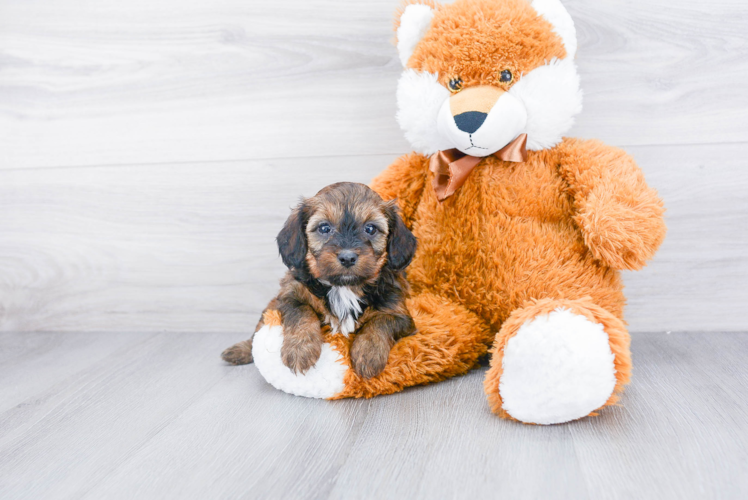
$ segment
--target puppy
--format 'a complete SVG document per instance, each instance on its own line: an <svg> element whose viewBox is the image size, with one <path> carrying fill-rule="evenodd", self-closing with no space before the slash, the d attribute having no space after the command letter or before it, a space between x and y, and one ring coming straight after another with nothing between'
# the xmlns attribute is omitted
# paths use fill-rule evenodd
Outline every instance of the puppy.
<svg viewBox="0 0 748 500"><path fill-rule="evenodd" d="M324 188L312 198L304 200L292 213L277 237L279 252L289 271L281 281L281 290L265 309L280 310L284 337L281 352L282 362L295 373L306 373L319 359L323 342L321 325L329 325L334 333L355 334L351 349L351 359L354 370L366 379L375 376L384 369L391 348L397 339L415 333L415 325L405 305L408 289L404 269L410 264L416 249L416 239L404 224L393 202L385 202L372 190L363 184L351 183L337 183ZM223 352L222 359L233 364L252 363L251 339L235 345ZM254 332L265 325L261 318Z"/></svg>

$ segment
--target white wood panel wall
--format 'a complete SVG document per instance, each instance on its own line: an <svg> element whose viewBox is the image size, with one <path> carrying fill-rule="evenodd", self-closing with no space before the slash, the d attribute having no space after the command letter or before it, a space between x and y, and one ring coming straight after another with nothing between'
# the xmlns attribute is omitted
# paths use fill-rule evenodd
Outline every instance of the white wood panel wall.
<svg viewBox="0 0 748 500"><path fill-rule="evenodd" d="M409 148L395 122L395 86L400 70L392 44L391 17L400 0L131 0L125 3L114 0L1 0L0 5L0 331L248 331L284 272L272 240L296 199L336 180L366 181ZM596 137L630 150L667 203L670 234L656 260L641 273L627 273L628 319L633 331L748 331L745 305L748 299L748 9L746 1L567 0L566 4L578 26L580 48L577 58L585 90L585 109L569 136Z"/></svg>

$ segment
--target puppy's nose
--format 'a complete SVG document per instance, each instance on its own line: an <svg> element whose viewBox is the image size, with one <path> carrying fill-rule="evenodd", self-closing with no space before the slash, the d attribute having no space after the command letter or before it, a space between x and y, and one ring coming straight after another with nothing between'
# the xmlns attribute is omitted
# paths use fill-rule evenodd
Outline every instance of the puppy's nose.
<svg viewBox="0 0 748 500"><path fill-rule="evenodd" d="M454 116L454 120L457 127L462 131L471 134L478 130L484 122L487 116L487 113L473 111L469 111Z"/></svg>
<svg viewBox="0 0 748 500"><path fill-rule="evenodd" d="M347 268L353 266L357 261L358 257L356 253L350 250L342 250L338 255L338 259L341 264L342 265Z"/></svg>

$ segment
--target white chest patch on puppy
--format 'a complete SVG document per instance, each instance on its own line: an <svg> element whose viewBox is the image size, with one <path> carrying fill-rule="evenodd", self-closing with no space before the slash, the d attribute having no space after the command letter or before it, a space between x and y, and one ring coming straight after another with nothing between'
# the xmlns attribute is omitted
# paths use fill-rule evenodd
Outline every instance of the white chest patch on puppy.
<svg viewBox="0 0 748 500"><path fill-rule="evenodd" d="M341 333L347 337L351 333L355 330L358 317L362 312L362 308L358 297L350 287L342 286L333 286L328 293L328 297L331 311L338 321L331 321L331 326L334 333Z"/></svg>

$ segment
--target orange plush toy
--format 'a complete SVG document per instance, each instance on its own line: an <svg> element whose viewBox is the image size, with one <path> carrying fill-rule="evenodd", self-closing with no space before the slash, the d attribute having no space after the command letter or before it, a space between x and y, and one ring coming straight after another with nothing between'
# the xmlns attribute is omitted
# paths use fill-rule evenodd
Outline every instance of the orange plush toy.
<svg viewBox="0 0 748 500"><path fill-rule="evenodd" d="M371 184L384 199L397 199L406 224L419 240L418 250L408 273L413 292L407 304L418 332L395 343L384 371L373 379L360 378L350 367L350 338L329 334L317 365L304 375L293 374L281 363L279 354L282 332L277 312L266 312L265 327L256 333L252 351L261 375L278 388L296 394L323 398L370 397L467 373L489 352L492 360L483 386L492 410L500 416L529 423L550 424L579 419L615 402L631 374L629 337L623 317L624 299L619 269L639 270L654 254L664 238L663 204L632 159L624 152L595 140L563 138L581 107L581 93L574 58L577 45L573 21L558 0L459 0L447 6L427 0L406 4L397 18L397 48L404 70L397 89L398 121L415 152L399 158Z"/></svg>

